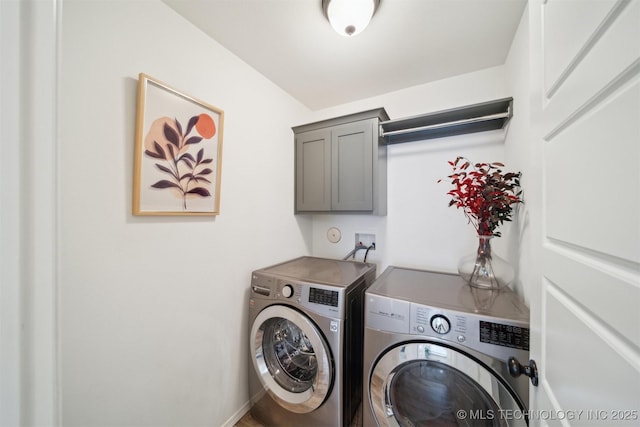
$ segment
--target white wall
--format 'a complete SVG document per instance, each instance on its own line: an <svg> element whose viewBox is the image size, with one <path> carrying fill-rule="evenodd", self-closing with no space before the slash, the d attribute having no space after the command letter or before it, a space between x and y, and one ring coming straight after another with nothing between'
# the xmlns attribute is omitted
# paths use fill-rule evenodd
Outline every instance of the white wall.
<svg viewBox="0 0 640 427"><path fill-rule="evenodd" d="M293 215L293 148L291 127L308 114L305 108L157 0L130 2L69 0L63 2L60 102L60 289L59 293L62 423L66 426L219 426L237 416L247 402L247 295L251 270L310 252L310 219ZM141 71L225 111L220 215L215 218L173 217L132 217L131 208L137 77Z"/></svg>
<svg viewBox="0 0 640 427"><path fill-rule="evenodd" d="M522 183L524 204L518 206L516 220L507 244L515 256L513 265L517 267L517 282L514 287L524 298L529 305L536 296L531 295L533 284L540 282L541 266L540 241L542 237L541 214L540 210L542 205L541 194L542 189L541 160L541 147L535 143L531 129L531 89L530 80L531 54L529 34L529 9L525 8L522 18L505 64L509 90L514 95L514 117L509 128L505 145L505 160L516 169L522 171Z"/></svg>
<svg viewBox="0 0 640 427"><path fill-rule="evenodd" d="M388 214L384 218L358 215L314 215L313 220L313 253L320 256L339 257L346 255L355 245L355 233L362 232L376 234L376 250L369 253L367 260L378 264L378 275L389 265L454 272L461 257L477 250L476 233L461 211L448 207L450 185L445 182L437 183L438 179L445 178L452 171L446 162L462 155L475 162L504 160L504 141L507 131L495 131L393 145L388 147ZM507 78L504 67L500 66L419 86L319 112L320 115L327 117L384 106L392 120L512 96L507 86ZM514 254L509 252L509 223L501 228L504 237L494 240L495 252L513 262L518 262ZM343 232L343 239L335 245L327 241L326 232L330 226L337 226ZM365 251L359 251L356 259L362 259Z"/></svg>

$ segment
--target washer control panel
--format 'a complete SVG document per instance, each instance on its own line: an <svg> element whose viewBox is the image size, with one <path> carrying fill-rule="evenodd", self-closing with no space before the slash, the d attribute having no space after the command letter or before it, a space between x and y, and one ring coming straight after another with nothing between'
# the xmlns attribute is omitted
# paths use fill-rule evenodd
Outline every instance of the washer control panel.
<svg viewBox="0 0 640 427"><path fill-rule="evenodd" d="M280 300L288 304L296 306L304 307L305 310L309 310L328 317L342 317L343 313L344 299L344 289L329 285L310 283L295 281L282 277L254 272L252 276L251 291L251 298L257 299Z"/></svg>

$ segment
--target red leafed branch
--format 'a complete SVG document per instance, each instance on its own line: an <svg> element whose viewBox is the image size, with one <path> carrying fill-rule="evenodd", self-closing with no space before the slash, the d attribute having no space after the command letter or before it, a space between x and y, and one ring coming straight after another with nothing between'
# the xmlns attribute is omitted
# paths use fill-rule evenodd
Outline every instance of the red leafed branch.
<svg viewBox="0 0 640 427"><path fill-rule="evenodd" d="M451 198L449 205L462 210L479 235L492 235L498 237L502 234L495 229L505 221L511 221L513 205L519 203L524 203L521 197L520 182L521 173L505 172L500 169L505 166L500 162L486 163L472 163L464 157L458 157L453 161L448 162L452 169L452 174L447 177L454 187L447 193Z"/></svg>

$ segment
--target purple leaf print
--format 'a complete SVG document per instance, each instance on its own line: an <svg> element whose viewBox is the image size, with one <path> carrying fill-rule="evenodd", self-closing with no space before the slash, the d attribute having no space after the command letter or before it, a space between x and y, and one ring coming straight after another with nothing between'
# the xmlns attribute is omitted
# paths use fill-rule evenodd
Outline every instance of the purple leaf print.
<svg viewBox="0 0 640 427"><path fill-rule="evenodd" d="M188 191L189 194L195 194L199 195L203 197L208 197L211 195L209 191L206 189L202 187L196 187Z"/></svg>
<svg viewBox="0 0 640 427"><path fill-rule="evenodd" d="M155 165L161 170L174 176L175 176L174 172L167 167L164 166L160 164L156 163Z"/></svg>
<svg viewBox="0 0 640 427"><path fill-rule="evenodd" d="M154 163L157 169L168 176L168 179L160 180L150 186L156 189L177 189L182 195L183 210L187 210L187 196L196 197L211 197L211 193L202 183L211 184L211 181L206 177L214 173L213 168L203 166L213 164L213 158L205 158L205 150L201 147L194 153L192 148L215 135L215 130L206 119L211 119L204 114L192 116L189 120L184 135L182 125L178 119L162 118L155 120L149 133L157 139L147 141L144 154L154 159L166 161L163 163ZM201 116L205 119L202 124L198 123ZM191 135L194 130L202 133L202 135L195 133Z"/></svg>
<svg viewBox="0 0 640 427"><path fill-rule="evenodd" d="M183 134L182 127L180 123L177 119L175 119L175 123L178 131L178 134L181 135Z"/></svg>
<svg viewBox="0 0 640 427"><path fill-rule="evenodd" d="M202 141L202 137L195 136L190 138L184 143L188 145L195 144L196 144Z"/></svg>
<svg viewBox="0 0 640 427"><path fill-rule="evenodd" d="M179 148L180 147L179 140L179 136L177 132L167 124L165 124L164 127L164 132L166 139L170 142L175 146Z"/></svg>
<svg viewBox="0 0 640 427"><path fill-rule="evenodd" d="M180 188L180 186L172 182L165 180L161 180L152 185L151 186L151 187L160 189L176 187L174 188Z"/></svg>
<svg viewBox="0 0 640 427"><path fill-rule="evenodd" d="M158 159L165 159L165 157L149 150L145 150L145 154L146 154L151 157Z"/></svg>
<svg viewBox="0 0 640 427"><path fill-rule="evenodd" d="M189 121L186 132L186 135L190 134L191 131L193 127L197 123L198 119L198 116L193 116Z"/></svg>

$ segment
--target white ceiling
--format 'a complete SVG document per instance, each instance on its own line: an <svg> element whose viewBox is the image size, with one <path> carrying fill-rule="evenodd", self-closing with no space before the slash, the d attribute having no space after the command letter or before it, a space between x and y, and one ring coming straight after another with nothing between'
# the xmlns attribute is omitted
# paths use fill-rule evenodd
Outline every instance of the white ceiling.
<svg viewBox="0 0 640 427"><path fill-rule="evenodd" d="M321 0L163 0L166 4L310 109L316 110L354 101L449 77L503 64L527 0L381 0L380 5L370 24L361 34L348 38L336 34L322 13Z"/></svg>

